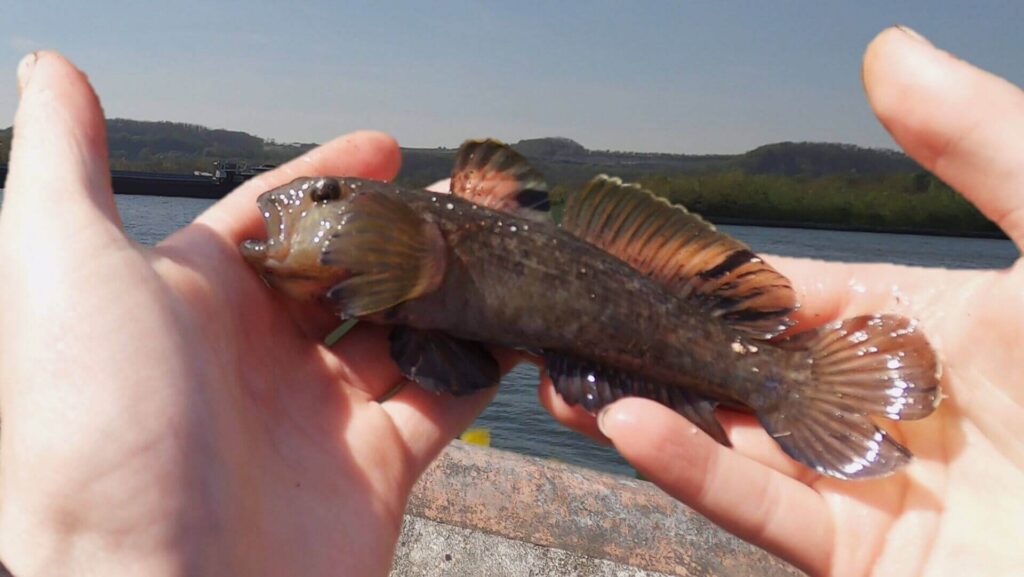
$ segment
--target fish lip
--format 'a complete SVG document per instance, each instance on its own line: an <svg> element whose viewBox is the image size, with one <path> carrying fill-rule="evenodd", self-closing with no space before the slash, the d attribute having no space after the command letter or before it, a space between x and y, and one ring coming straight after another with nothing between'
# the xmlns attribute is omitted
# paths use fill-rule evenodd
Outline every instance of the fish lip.
<svg viewBox="0 0 1024 577"><path fill-rule="evenodd" d="M267 260L268 246L267 242L253 239L249 239L242 242L239 248L244 259L251 265L257 268L264 268Z"/></svg>
<svg viewBox="0 0 1024 577"><path fill-rule="evenodd" d="M281 187L273 189L263 193L257 198L257 205L263 218L267 241L262 241L251 239L244 241L240 247L243 256L248 262L261 268L266 268L270 261L280 261L286 258L289 252L288 244L285 240L285 208L282 203Z"/></svg>

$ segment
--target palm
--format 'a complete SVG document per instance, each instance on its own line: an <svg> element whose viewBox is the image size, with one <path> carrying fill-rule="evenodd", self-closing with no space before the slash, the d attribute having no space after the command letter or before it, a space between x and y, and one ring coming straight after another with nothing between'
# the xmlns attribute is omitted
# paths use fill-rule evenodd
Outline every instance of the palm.
<svg viewBox="0 0 1024 577"><path fill-rule="evenodd" d="M830 570L834 575L952 574L977 570L977 558L962 555L963 550L1003 552L1013 548L1013 532L992 534L978 530L978 520L997 526L1009 526L1024 506L1018 491L996 489L1022 486L1024 462L1024 392L1002 372L1017 361L1015 348L999 345L1015 341L1017 327L1024 326L1024 282L1017 269L1005 272L963 272L871 266L833 266L830 272L819 265L814 274L828 277L830 298L818 301L818 310L806 312L844 318L872 310L890 310L918 318L943 358L943 403L932 417L923 421L900 423L891 428L902 442L913 448L918 462L906 474L868 483L851 483L807 475L768 445L760 445L758 459L803 481L822 498L807 500L823 510L805 512L808 516L826 518L834 529ZM809 279L813 262L782 263ZM993 554L985 570L1010 570ZM807 538L793 533L791 540Z"/></svg>

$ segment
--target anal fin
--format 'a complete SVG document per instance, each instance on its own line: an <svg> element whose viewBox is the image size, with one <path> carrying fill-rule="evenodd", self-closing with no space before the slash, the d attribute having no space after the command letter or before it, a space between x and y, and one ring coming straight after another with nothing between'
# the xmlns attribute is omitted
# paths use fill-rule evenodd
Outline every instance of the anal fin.
<svg viewBox="0 0 1024 577"><path fill-rule="evenodd" d="M569 405L579 405L592 414L596 413L605 406L620 398L633 396L651 399L675 410L722 445L731 446L729 439L714 413L717 402L679 387L666 386L648 382L617 370L601 367L596 364L554 352L544 352L545 366L556 390Z"/></svg>
<svg viewBox="0 0 1024 577"><path fill-rule="evenodd" d="M391 355L402 374L425 389L437 393L447 392L457 396L469 394L498 384L500 377L500 369L497 361L486 347L480 343L456 338L441 332L416 329L404 326L395 326L389 336Z"/></svg>

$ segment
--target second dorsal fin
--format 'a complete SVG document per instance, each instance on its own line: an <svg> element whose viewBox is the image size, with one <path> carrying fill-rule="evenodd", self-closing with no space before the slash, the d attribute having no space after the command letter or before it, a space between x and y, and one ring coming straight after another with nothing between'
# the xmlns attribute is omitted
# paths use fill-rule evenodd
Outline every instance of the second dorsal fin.
<svg viewBox="0 0 1024 577"><path fill-rule="evenodd" d="M480 141L466 141L459 149L451 176L451 189L452 194L486 207L536 221L548 221L550 206L547 186L541 174L531 166L522 156L507 145L495 140L488 139Z"/></svg>
<svg viewBox="0 0 1024 577"><path fill-rule="evenodd" d="M712 314L752 337L770 339L790 326L787 316L796 308L796 295L788 280L741 243L718 231L702 218L680 206L675 206L634 184L625 184L617 178L599 176L567 200L562 222L563 228L578 237L599 247L643 273L664 283L683 297L700 299Z"/></svg>

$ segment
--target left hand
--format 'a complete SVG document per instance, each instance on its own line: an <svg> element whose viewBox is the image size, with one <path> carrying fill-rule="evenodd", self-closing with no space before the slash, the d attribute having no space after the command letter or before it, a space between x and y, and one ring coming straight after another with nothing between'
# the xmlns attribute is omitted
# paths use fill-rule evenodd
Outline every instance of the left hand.
<svg viewBox="0 0 1024 577"><path fill-rule="evenodd" d="M323 312L287 305L248 268L237 251L241 240L264 235L255 200L259 193L301 175L349 175L388 180L399 170L399 151L392 139L377 133L357 133L340 138L249 182L152 250L140 247L125 236L112 196L103 115L85 76L56 53L27 58L19 71L21 98L0 227L0 408L3 426L0 473L0 556L15 575L385 575L390 566L409 490L427 465L488 403L493 393L461 398L434 395L410 385L385 402L377 401L403 381L389 358L382 329L360 325L331 350L319 340L337 320Z"/></svg>

